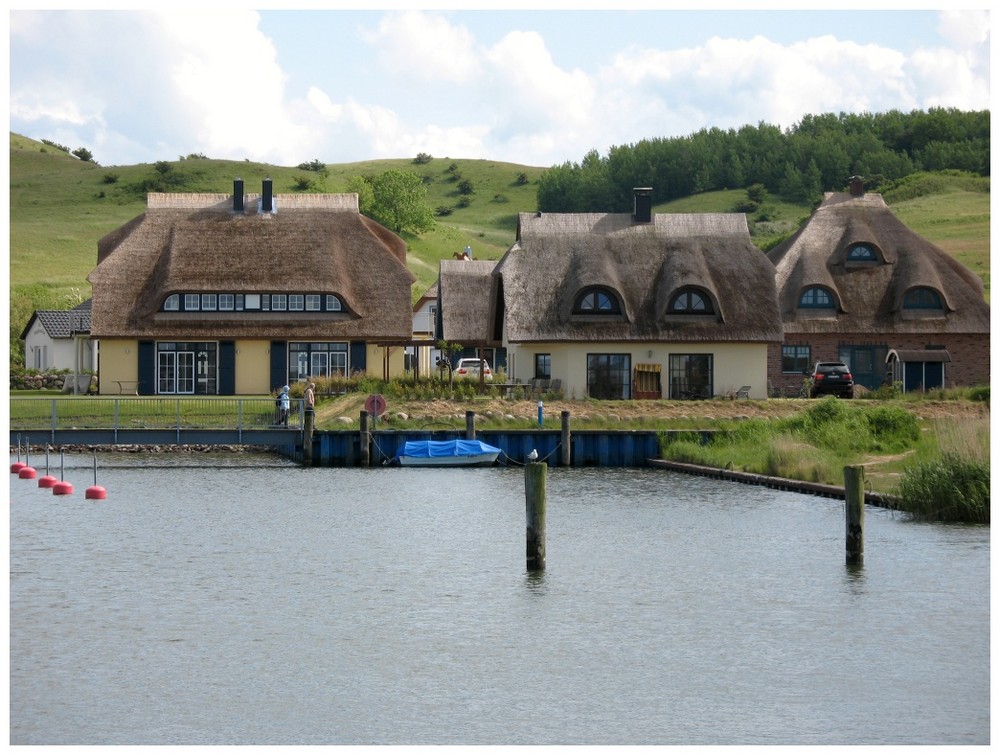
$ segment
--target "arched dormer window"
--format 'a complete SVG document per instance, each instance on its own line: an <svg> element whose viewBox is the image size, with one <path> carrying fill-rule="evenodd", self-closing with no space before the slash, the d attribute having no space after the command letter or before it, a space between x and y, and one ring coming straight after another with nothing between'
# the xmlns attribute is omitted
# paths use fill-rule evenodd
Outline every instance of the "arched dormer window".
<svg viewBox="0 0 1000 755"><path fill-rule="evenodd" d="M848 247L845 261L848 267L870 267L879 263L883 260L873 245L862 242L857 244L852 244Z"/></svg>
<svg viewBox="0 0 1000 755"><path fill-rule="evenodd" d="M683 288L671 299L668 308L669 314L714 315L714 308L711 300L705 293L693 288Z"/></svg>
<svg viewBox="0 0 1000 755"><path fill-rule="evenodd" d="M175 293L166 297L163 304L163 311L176 311L180 309L180 295Z"/></svg>
<svg viewBox="0 0 1000 755"><path fill-rule="evenodd" d="M600 287L590 287L581 292L577 298L574 307L574 314L595 315L616 315L620 316L622 312L620 303L617 297L611 290Z"/></svg>
<svg viewBox="0 0 1000 755"><path fill-rule="evenodd" d="M903 309L929 310L942 310L943 306L940 294L932 288L926 287L916 287L906 292L903 301Z"/></svg>
<svg viewBox="0 0 1000 755"><path fill-rule="evenodd" d="M804 290L799 299L799 307L809 309L831 309L835 308L834 298L831 292L827 288L820 286L814 286Z"/></svg>

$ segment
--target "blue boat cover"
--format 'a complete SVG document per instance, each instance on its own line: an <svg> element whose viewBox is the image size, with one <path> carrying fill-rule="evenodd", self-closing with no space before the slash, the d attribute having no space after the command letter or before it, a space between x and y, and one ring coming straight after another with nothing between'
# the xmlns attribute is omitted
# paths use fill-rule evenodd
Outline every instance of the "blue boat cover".
<svg viewBox="0 0 1000 755"><path fill-rule="evenodd" d="M400 456L423 458L457 457L474 456L491 453L499 453L501 449L477 440L452 440L450 441L410 441L406 442Z"/></svg>

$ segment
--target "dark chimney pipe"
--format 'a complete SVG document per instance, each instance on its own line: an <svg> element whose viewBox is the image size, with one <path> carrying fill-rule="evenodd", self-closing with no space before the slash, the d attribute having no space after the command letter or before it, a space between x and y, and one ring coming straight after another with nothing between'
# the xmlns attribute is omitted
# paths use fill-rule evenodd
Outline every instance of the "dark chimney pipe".
<svg viewBox="0 0 1000 755"><path fill-rule="evenodd" d="M233 198L233 211L239 213L243 213L245 208L244 201L244 183L241 178L234 179Z"/></svg>
<svg viewBox="0 0 1000 755"><path fill-rule="evenodd" d="M268 178L263 179L262 202L262 207L261 212L267 213L271 213L273 209L272 180Z"/></svg>
<svg viewBox="0 0 1000 755"><path fill-rule="evenodd" d="M632 217L633 222L638 223L650 223L652 219L652 188L633 188L634 200L634 213Z"/></svg>
<svg viewBox="0 0 1000 755"><path fill-rule="evenodd" d="M850 195L856 197L860 197L864 195L864 182L862 176L852 176L850 179Z"/></svg>

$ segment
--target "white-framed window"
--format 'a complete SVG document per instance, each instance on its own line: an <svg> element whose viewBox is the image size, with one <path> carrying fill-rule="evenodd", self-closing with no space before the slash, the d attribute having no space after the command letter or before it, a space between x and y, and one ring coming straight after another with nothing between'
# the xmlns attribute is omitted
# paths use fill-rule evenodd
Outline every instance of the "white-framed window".
<svg viewBox="0 0 1000 755"><path fill-rule="evenodd" d="M184 295L184 309L187 311L199 311L201 298L199 294L193 294L189 293Z"/></svg>
<svg viewBox="0 0 1000 755"><path fill-rule="evenodd" d="M320 311L322 302L320 294L309 294L305 296L305 309L308 311Z"/></svg>
<svg viewBox="0 0 1000 755"><path fill-rule="evenodd" d="M283 294L275 294L271 296L271 309L274 311L283 311L287 309L287 295Z"/></svg>
<svg viewBox="0 0 1000 755"><path fill-rule="evenodd" d="M302 311L304 308L304 294L290 294L288 297L288 309L291 311Z"/></svg>
<svg viewBox="0 0 1000 755"><path fill-rule="evenodd" d="M232 294L219 294L218 305L219 310L231 311L234 309L235 301L235 296Z"/></svg>
<svg viewBox="0 0 1000 755"><path fill-rule="evenodd" d="M218 298L217 294L211 294L207 293L201 295L201 309L205 311L213 311L217 309L217 304Z"/></svg>
<svg viewBox="0 0 1000 755"><path fill-rule="evenodd" d="M178 311L180 307L180 299L179 294L170 294L165 300L163 306L163 311Z"/></svg>
<svg viewBox="0 0 1000 755"><path fill-rule="evenodd" d="M342 311L342 305L340 300L337 296L328 294L326 297L326 307L327 311Z"/></svg>
<svg viewBox="0 0 1000 755"><path fill-rule="evenodd" d="M247 293L244 298L244 306L246 310L261 310L261 294Z"/></svg>

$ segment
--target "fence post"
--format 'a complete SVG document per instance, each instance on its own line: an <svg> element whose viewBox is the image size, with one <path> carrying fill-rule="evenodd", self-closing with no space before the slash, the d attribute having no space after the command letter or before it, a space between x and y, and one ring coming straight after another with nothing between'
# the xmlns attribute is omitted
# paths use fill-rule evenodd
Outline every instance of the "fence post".
<svg viewBox="0 0 1000 755"><path fill-rule="evenodd" d="M304 429L303 452L304 460L311 465L313 460L313 434L314 430L315 414L314 410L308 408L303 410L304 422Z"/></svg>
<svg viewBox="0 0 1000 755"><path fill-rule="evenodd" d="M846 506L846 564L851 565L862 565L864 560L864 466L846 466L844 470Z"/></svg>
<svg viewBox="0 0 1000 755"><path fill-rule="evenodd" d="M465 414L466 424L466 440L476 440L475 412L471 410L467 410Z"/></svg>

